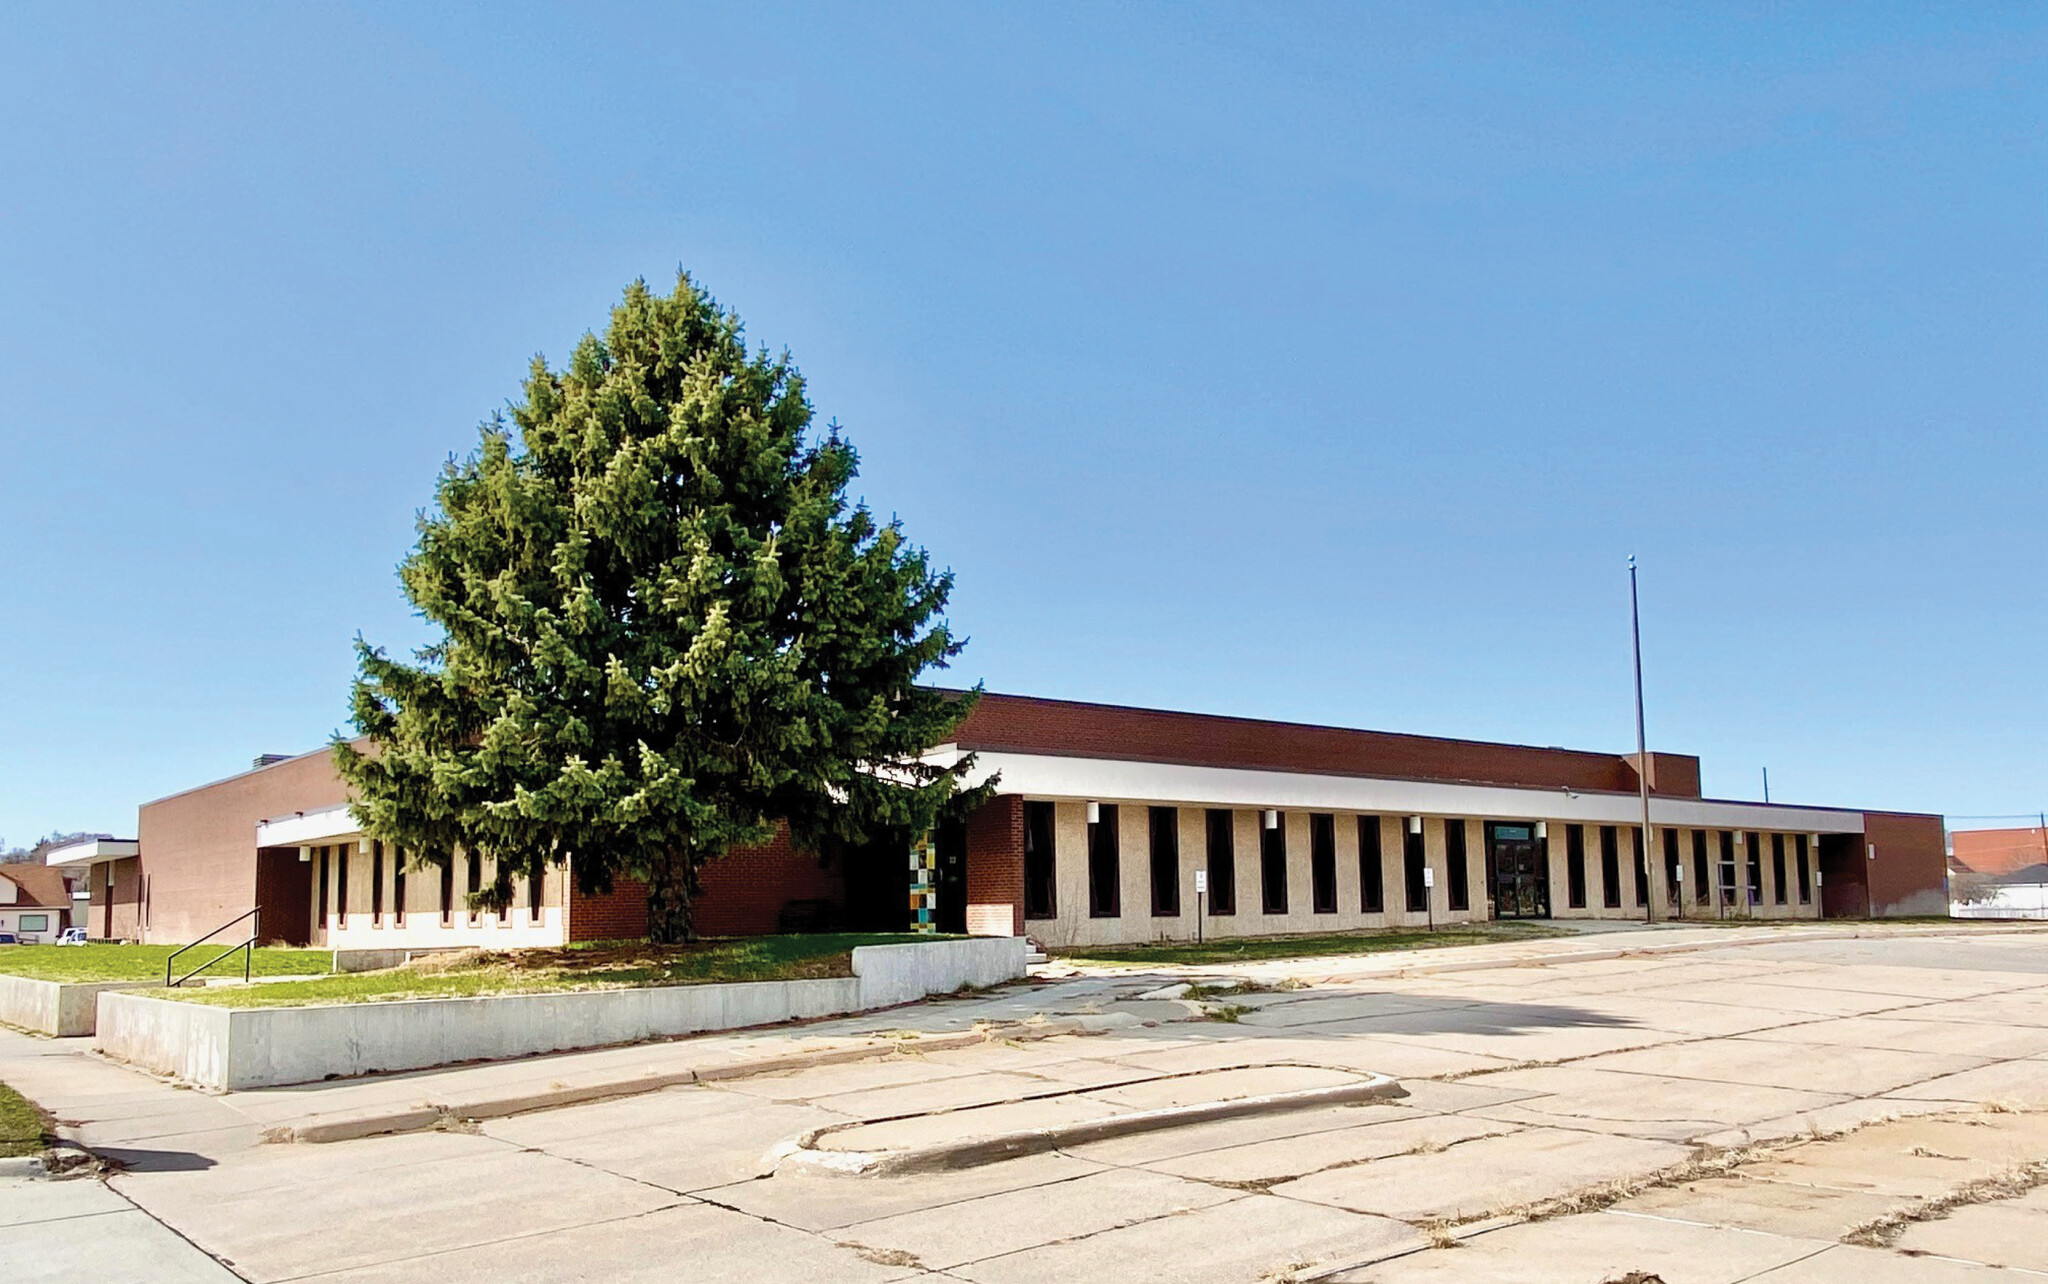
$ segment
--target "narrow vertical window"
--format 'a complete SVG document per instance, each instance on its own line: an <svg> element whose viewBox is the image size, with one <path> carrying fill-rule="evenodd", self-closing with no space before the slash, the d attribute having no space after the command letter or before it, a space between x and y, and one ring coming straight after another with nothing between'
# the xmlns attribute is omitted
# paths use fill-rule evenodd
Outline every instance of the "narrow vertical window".
<svg viewBox="0 0 2048 1284"><path fill-rule="evenodd" d="M1600 850L1603 897L1603 905L1608 908L1618 908L1621 904L1620 871L1617 826L1607 825L1600 827Z"/></svg>
<svg viewBox="0 0 2048 1284"><path fill-rule="evenodd" d="M349 855L355 843L345 843L336 847L336 916L339 926L345 929L347 925L350 875L349 868Z"/></svg>
<svg viewBox="0 0 2048 1284"><path fill-rule="evenodd" d="M1662 834L1664 867L1668 907L1673 914L1682 911L1682 867L1679 832L1676 828L1666 828Z"/></svg>
<svg viewBox="0 0 2048 1284"><path fill-rule="evenodd" d="M384 854L382 841L374 841L372 848L371 881L371 921L373 927L382 927L384 892Z"/></svg>
<svg viewBox="0 0 2048 1284"><path fill-rule="evenodd" d="M1337 888L1334 814L1317 813L1310 816L1312 908L1315 913L1335 913L1337 909Z"/></svg>
<svg viewBox="0 0 2048 1284"><path fill-rule="evenodd" d="M1287 873L1286 820L1285 813L1275 813L1271 828L1265 827L1265 816L1261 817L1261 867L1262 911L1269 915L1286 914L1288 898Z"/></svg>
<svg viewBox="0 0 2048 1284"><path fill-rule="evenodd" d="M329 916L330 880L329 848L325 846L317 848L318 860L317 918L320 926L325 929ZM111 864L108 868L108 900L111 905L112 883L112 871Z"/></svg>
<svg viewBox="0 0 2048 1284"><path fill-rule="evenodd" d="M1788 902L1788 890L1785 834L1775 832L1771 837L1772 855L1773 899L1776 904L1783 905Z"/></svg>
<svg viewBox="0 0 2048 1284"><path fill-rule="evenodd" d="M400 926L404 924L406 908L406 874L405 861L401 851L394 846L392 850L392 889L393 893L392 916L393 926Z"/></svg>
<svg viewBox="0 0 2048 1284"><path fill-rule="evenodd" d="M1446 820L1446 865L1448 908L1453 911L1469 910L1469 876L1467 856L1467 822L1461 818Z"/></svg>
<svg viewBox="0 0 2048 1284"><path fill-rule="evenodd" d="M1649 880L1645 847L1645 833L1640 827L1630 826L1632 837L1634 878L1635 884L1635 901L1638 908L1647 907Z"/></svg>
<svg viewBox="0 0 2048 1284"><path fill-rule="evenodd" d="M1694 860L1696 885L1694 894L1695 904L1704 909L1710 904L1712 897L1712 876L1706 830L1695 829L1690 832Z"/></svg>
<svg viewBox="0 0 2048 1284"><path fill-rule="evenodd" d="M1098 804L1098 820L1088 826L1090 915L1097 917L1120 917L1120 855L1118 839L1118 808L1112 804Z"/></svg>
<svg viewBox="0 0 2048 1284"><path fill-rule="evenodd" d="M504 925L509 923L511 904L508 894L507 899L498 906L497 917L500 924ZM503 857L493 857L493 874L494 882L504 871Z"/></svg>
<svg viewBox="0 0 2048 1284"><path fill-rule="evenodd" d="M1587 906L1587 885L1585 855L1584 826L1571 823L1566 830L1566 847L1568 907L1581 910Z"/></svg>
<svg viewBox="0 0 2048 1284"><path fill-rule="evenodd" d="M442 926L448 926L452 924L455 887L454 857L451 853L440 863L440 917Z"/></svg>
<svg viewBox="0 0 2048 1284"><path fill-rule="evenodd" d="M1737 878L1734 835L1733 831L1719 831L1720 847L1720 904L1725 908L1731 908L1735 905Z"/></svg>
<svg viewBox="0 0 2048 1284"><path fill-rule="evenodd" d="M1056 866L1054 856L1055 813L1053 802L1031 801L1024 804L1024 914L1027 919L1042 920L1055 918L1057 910L1056 889Z"/></svg>
<svg viewBox="0 0 2048 1284"><path fill-rule="evenodd" d="M1381 818L1377 815L1362 815L1357 817L1361 903L1363 912L1371 914L1384 912L1384 881L1381 838Z"/></svg>
<svg viewBox="0 0 2048 1284"><path fill-rule="evenodd" d="M1811 895L1809 838L1806 834L1799 834L1795 839L1799 903L1803 905L1810 903Z"/></svg>
<svg viewBox="0 0 2048 1284"><path fill-rule="evenodd" d="M1429 890L1426 884L1426 850L1419 820L1409 818L1401 820L1404 842L1404 868L1407 912L1418 913L1429 910Z"/></svg>
<svg viewBox="0 0 2048 1284"><path fill-rule="evenodd" d="M1759 906L1763 901L1762 882L1763 875L1762 856L1762 844L1759 834L1752 832L1747 834L1746 843L1747 849L1748 905L1752 907Z"/></svg>
<svg viewBox="0 0 2048 1284"><path fill-rule="evenodd" d="M1234 813L1226 809L1212 809L1207 812L1206 822L1207 832L1208 909L1211 916L1231 916L1235 911Z"/></svg>
<svg viewBox="0 0 2048 1284"><path fill-rule="evenodd" d="M529 871L527 878L528 908L530 922L535 923L542 922L546 872L544 864L538 864Z"/></svg>
<svg viewBox="0 0 2048 1284"><path fill-rule="evenodd" d="M1149 810L1152 913L1156 917L1177 917L1180 913L1178 830L1179 826L1178 808L1169 806L1152 806Z"/></svg>
<svg viewBox="0 0 2048 1284"><path fill-rule="evenodd" d="M468 896L473 896L481 890L482 874L481 855L472 851L467 858L467 880L465 891ZM476 925L479 915L472 906L468 916L471 925Z"/></svg>

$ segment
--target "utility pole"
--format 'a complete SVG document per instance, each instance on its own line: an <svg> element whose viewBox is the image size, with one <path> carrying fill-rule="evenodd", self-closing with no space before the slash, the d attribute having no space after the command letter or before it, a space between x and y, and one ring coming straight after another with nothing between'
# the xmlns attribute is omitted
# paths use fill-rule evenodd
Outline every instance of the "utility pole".
<svg viewBox="0 0 2048 1284"><path fill-rule="evenodd" d="M1636 725L1638 736L1638 775L1642 814L1642 843L1644 855L1643 869L1647 881L1650 862L1651 840L1653 831L1651 827L1644 705L1636 558L1632 553L1628 559L1630 581L1636 708ZM1654 922L1654 899L1649 888L1644 888L1646 922Z"/></svg>
<svg viewBox="0 0 2048 1284"><path fill-rule="evenodd" d="M1770 800L1769 782L1768 773L1768 766L1762 767L1763 789L1763 801L1768 804Z"/></svg>

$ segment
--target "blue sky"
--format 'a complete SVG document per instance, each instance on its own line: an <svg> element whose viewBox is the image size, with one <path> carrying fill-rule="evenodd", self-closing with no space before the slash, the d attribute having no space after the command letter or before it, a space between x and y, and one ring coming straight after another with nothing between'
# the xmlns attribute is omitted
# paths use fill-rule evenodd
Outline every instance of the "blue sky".
<svg viewBox="0 0 2048 1284"><path fill-rule="evenodd" d="M838 418L865 456L859 490L958 574L952 621L973 640L955 677L1009 691L1622 751L1633 748L1625 556L1641 557L1652 746L1701 754L1710 794L1791 800L1985 815L2048 806L2043 579L2048 477L2048 16L2037 6L1820 7L1210 6L437 7L300 5L16 8L0 46L0 433L7 503L0 582L0 833L11 845L56 827L132 831L136 803L235 771L259 752L308 750L343 724L353 636L403 648L422 639L392 576L439 467L516 388L534 351L560 361L636 275L664 285L681 264L805 370L821 418Z"/></svg>

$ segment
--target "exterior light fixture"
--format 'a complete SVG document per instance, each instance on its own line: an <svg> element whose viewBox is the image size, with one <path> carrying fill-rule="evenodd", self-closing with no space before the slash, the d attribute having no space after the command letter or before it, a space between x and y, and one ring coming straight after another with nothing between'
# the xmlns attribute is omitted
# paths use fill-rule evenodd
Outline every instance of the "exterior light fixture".
<svg viewBox="0 0 2048 1284"><path fill-rule="evenodd" d="M310 863L311 859L311 847L301 845L297 849L297 858L300 863Z"/></svg>
<svg viewBox="0 0 2048 1284"><path fill-rule="evenodd" d="M1263 827L1268 830L1276 830L1279 825L1279 815L1276 809L1268 809L1263 812Z"/></svg>
<svg viewBox="0 0 2048 1284"><path fill-rule="evenodd" d="M1821 842L1821 836L1818 834L1813 834L1809 836L1810 846L1815 850L1816 854Z"/></svg>
<svg viewBox="0 0 2048 1284"><path fill-rule="evenodd" d="M1547 841L1547 822L1541 821L1537 821L1534 827L1534 835L1537 840L1542 841Z"/></svg>
<svg viewBox="0 0 2048 1284"><path fill-rule="evenodd" d="M1095 801L1089 801L1086 805L1086 819L1088 824L1096 824L1100 822L1100 804Z"/></svg>
<svg viewBox="0 0 2048 1284"><path fill-rule="evenodd" d="M1733 845L1739 847L1744 845L1744 836L1743 832L1739 830L1734 830L1732 834Z"/></svg>
<svg viewBox="0 0 2048 1284"><path fill-rule="evenodd" d="M1417 835L1422 834L1422 817L1418 815L1408 817L1407 823L1407 833Z"/></svg>

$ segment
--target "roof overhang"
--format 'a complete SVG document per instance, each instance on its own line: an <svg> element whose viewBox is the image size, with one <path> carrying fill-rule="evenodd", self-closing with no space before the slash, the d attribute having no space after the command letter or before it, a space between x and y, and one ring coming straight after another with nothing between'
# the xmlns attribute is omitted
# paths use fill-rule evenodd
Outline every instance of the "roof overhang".
<svg viewBox="0 0 2048 1284"><path fill-rule="evenodd" d="M976 784L1000 772L999 792L1042 798L1170 803L1178 805L1371 812L1441 816L1640 825L1643 805L1637 794L1342 776L981 751L965 784ZM1863 833L1865 816L1858 811L1651 795L1651 825L1820 833ZM945 762L947 754L927 755L927 761Z"/></svg>
<svg viewBox="0 0 2048 1284"><path fill-rule="evenodd" d="M135 857L139 851L139 843L133 839L88 839L50 850L45 856L45 865L56 867L82 868L97 863Z"/></svg>
<svg viewBox="0 0 2048 1284"><path fill-rule="evenodd" d="M360 825L350 814L348 805L344 804L322 809L302 812L259 822L256 828L256 843L258 847L295 847L328 842L360 835Z"/></svg>

